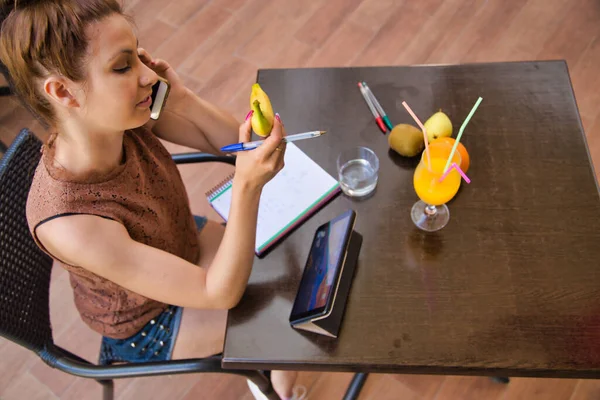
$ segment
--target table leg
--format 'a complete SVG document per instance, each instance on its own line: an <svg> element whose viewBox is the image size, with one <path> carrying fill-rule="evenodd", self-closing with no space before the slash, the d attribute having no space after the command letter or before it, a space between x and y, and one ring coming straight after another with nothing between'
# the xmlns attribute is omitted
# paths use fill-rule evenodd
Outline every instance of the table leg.
<svg viewBox="0 0 600 400"><path fill-rule="evenodd" d="M342 400L357 400L359 395L366 380L369 374L365 373L356 373L351 381L347 390Z"/></svg>

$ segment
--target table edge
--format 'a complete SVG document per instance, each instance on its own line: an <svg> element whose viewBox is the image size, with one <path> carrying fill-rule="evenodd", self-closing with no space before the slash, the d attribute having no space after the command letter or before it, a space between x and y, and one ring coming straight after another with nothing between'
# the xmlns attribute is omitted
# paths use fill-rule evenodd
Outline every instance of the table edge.
<svg viewBox="0 0 600 400"><path fill-rule="evenodd" d="M227 358L223 358L221 363L223 369L228 370L236 369L241 370L285 370L331 372L361 372L368 373L401 374L446 375L487 376L516 377L547 378L590 379L600 379L600 368L588 370L563 370L514 368L497 368L449 366L427 366L372 364L368 366L358 366L353 364L343 363L328 364L324 363L306 363L259 361L251 361Z"/></svg>
<svg viewBox="0 0 600 400"><path fill-rule="evenodd" d="M434 67L457 67L474 66L497 65L524 64L531 64L544 63L555 64L562 63L568 71L568 64L566 59L562 58L556 58L557 59L534 60L536 59L511 61L502 61L451 63L412 64L398 65L391 64L370 66L366 65L348 66L316 67L288 67L274 68L276 67L260 68L257 69L256 79L257 83L261 72L280 71L318 70L371 69L398 68L411 68Z"/></svg>

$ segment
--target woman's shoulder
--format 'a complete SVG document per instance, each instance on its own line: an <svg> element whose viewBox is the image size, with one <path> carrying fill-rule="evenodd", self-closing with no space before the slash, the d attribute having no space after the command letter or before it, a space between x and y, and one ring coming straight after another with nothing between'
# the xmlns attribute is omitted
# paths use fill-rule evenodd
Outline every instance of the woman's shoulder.
<svg viewBox="0 0 600 400"><path fill-rule="evenodd" d="M32 230L33 237L40 247L55 259L69 266L85 265L86 258L81 249L89 250L96 244L127 240L127 232L121 223L97 215L83 214L74 215L67 215L42 222Z"/></svg>
<svg viewBox="0 0 600 400"><path fill-rule="evenodd" d="M55 218L67 215L86 214L96 214L101 217L119 220L112 211L103 206L107 198L114 193L110 184L114 177L118 177L124 169L124 165L96 182L92 179L86 180L70 180L67 172L63 173L52 165L52 156L48 154L49 149L45 147L41 158L34 173L28 193L26 205L26 218L29 226L32 231L40 224Z"/></svg>
<svg viewBox="0 0 600 400"><path fill-rule="evenodd" d="M30 227L36 226L39 221L44 219L46 214L52 214L52 210L57 206L63 203L62 197L68 192L64 190L56 190L57 188L53 178L49 174L44 164L44 157L42 156L35 170L28 194L26 205L26 216Z"/></svg>

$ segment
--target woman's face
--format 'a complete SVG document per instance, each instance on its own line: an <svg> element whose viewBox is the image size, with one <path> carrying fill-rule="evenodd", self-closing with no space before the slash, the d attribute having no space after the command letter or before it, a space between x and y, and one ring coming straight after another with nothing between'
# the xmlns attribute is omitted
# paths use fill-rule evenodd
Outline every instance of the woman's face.
<svg viewBox="0 0 600 400"><path fill-rule="evenodd" d="M75 92L75 96L79 105L78 112L80 118L93 129L101 131L125 130L141 126L149 120L151 102L150 98L152 85L157 82L157 74L141 62L137 54L138 42L128 21L120 15L113 15L91 25L85 30L89 39L88 54L86 62L87 74L85 83L79 84L79 88Z"/></svg>

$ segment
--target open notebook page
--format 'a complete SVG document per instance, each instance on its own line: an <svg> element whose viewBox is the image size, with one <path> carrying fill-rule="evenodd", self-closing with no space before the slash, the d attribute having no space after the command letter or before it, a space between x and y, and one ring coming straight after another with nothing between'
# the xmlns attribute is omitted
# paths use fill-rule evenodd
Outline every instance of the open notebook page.
<svg viewBox="0 0 600 400"><path fill-rule="evenodd" d="M334 178L303 152L293 143L288 143L285 154L285 166L263 189L260 200L258 213L255 251L259 253L264 250L273 242L302 219L308 213L339 190L339 184ZM210 203L221 216L226 220L229 213L232 192L230 181L217 194L209 198Z"/></svg>

